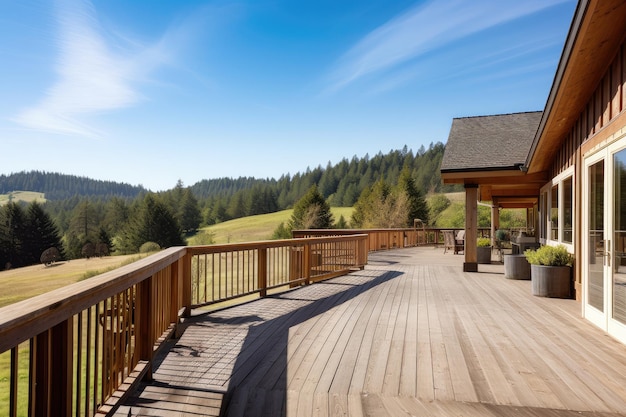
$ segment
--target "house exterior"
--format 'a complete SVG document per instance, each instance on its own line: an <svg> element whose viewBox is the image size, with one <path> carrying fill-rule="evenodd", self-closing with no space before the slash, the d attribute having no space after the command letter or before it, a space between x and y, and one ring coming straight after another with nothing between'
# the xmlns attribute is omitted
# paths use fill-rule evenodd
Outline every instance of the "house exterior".
<svg viewBox="0 0 626 417"><path fill-rule="evenodd" d="M477 224L477 201L491 201L496 222L498 207L524 207L529 209L529 218L539 243L551 245L564 244L575 257L573 284L576 299L580 301L582 316L626 344L626 3L622 0L579 0L544 111L538 112L454 119L441 168L442 180L447 184L464 184L466 192L466 245L464 269L468 271L477 270L475 241Z"/></svg>

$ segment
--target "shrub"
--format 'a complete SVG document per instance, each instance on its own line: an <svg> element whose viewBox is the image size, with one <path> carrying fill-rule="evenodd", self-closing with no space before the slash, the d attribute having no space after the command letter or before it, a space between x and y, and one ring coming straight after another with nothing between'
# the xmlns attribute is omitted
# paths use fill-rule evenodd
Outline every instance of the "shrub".
<svg viewBox="0 0 626 417"><path fill-rule="evenodd" d="M482 238L478 238L477 241L477 247L487 247L491 246L491 240L488 238L484 238L484 237Z"/></svg>
<svg viewBox="0 0 626 417"><path fill-rule="evenodd" d="M506 230L502 229L498 229L497 231L496 229L496 239L500 241L503 241L508 240L508 234Z"/></svg>
<svg viewBox="0 0 626 417"><path fill-rule="evenodd" d="M161 249L159 245L157 243L153 242L144 242L146 243L142 244L139 250L140 253L147 253L159 251Z"/></svg>
<svg viewBox="0 0 626 417"><path fill-rule="evenodd" d="M41 263L45 264L45 266L47 266L51 265L55 262L61 258L61 256L59 250L55 247L51 247L43 251L43 252L40 258Z"/></svg>
<svg viewBox="0 0 626 417"><path fill-rule="evenodd" d="M553 246L545 245L536 250L528 249L524 253L529 263L534 265L557 266L572 266L573 262L573 258L571 254L570 255L564 245Z"/></svg>

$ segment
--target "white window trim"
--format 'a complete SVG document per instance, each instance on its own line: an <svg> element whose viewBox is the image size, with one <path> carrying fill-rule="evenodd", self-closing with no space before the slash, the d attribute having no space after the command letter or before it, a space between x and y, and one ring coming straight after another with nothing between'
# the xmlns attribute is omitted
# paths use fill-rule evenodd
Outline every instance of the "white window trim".
<svg viewBox="0 0 626 417"><path fill-rule="evenodd" d="M564 194L562 184L568 178L572 178L572 222L575 223L576 209L575 199L576 195L575 190L576 189L575 166L571 166L556 176L541 188L540 193L547 198L546 212L541 214L543 224L545 228L540 234L545 234L545 238L539 238L540 243L553 246L560 245L564 245L570 253L574 253L574 244L576 237L576 229L572 223L572 242L568 243L563 241L564 225L564 217L563 213L564 207ZM552 230L550 218L550 213L552 208L551 189L558 184L558 204L559 210L558 231L559 235L557 240L551 239L552 234Z"/></svg>

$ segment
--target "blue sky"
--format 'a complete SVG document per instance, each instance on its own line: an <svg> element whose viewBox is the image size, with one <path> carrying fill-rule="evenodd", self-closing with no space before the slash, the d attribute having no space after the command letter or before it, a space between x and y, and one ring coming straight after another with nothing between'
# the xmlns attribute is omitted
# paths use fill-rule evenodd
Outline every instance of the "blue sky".
<svg viewBox="0 0 626 417"><path fill-rule="evenodd" d="M446 140L453 117L543 110L576 4L574 0L441 0L419 1L389 0L324 0L309 2L295 0L185 1L125 0L0 0L0 175L33 169L143 185L154 191L172 188L179 179L189 186L202 179L246 176L276 178L354 156L361 157L407 146L415 151L434 142Z"/></svg>

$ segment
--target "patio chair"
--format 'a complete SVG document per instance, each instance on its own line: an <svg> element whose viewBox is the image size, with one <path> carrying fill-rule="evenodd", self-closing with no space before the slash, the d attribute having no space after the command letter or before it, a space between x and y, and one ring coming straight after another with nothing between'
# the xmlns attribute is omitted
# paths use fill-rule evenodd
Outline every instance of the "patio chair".
<svg viewBox="0 0 626 417"><path fill-rule="evenodd" d="M464 250L464 241L465 231L461 230L456 233L452 230L443 230L444 240L444 254L449 250L453 250L454 254L458 254L459 252Z"/></svg>
<svg viewBox="0 0 626 417"><path fill-rule="evenodd" d="M464 251L465 230L462 230L458 231L455 237L454 253L457 254L460 252Z"/></svg>

